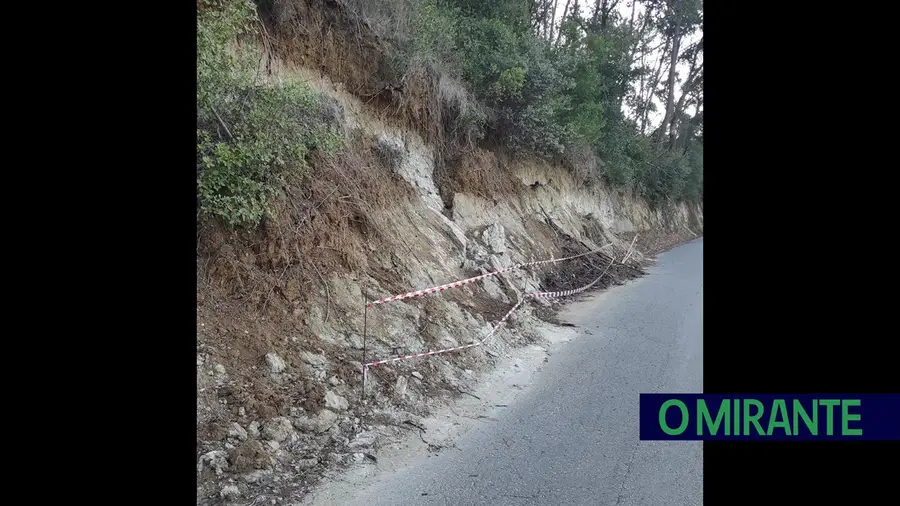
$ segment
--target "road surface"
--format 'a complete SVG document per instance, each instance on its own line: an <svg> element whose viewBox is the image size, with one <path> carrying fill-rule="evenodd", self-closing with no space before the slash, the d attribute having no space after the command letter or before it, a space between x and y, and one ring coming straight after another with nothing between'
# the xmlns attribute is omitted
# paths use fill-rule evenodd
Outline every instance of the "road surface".
<svg viewBox="0 0 900 506"><path fill-rule="evenodd" d="M702 238L662 254L648 276L609 291L607 295L588 304L578 302L566 315L566 320L577 325L581 336L560 348L538 374L530 390L497 416L497 422L480 424L457 441L459 451L445 450L436 456L420 458L410 466L380 480L344 504L373 506L386 505L702 505L702 442L639 442L638 398L640 392L702 392Z"/></svg>

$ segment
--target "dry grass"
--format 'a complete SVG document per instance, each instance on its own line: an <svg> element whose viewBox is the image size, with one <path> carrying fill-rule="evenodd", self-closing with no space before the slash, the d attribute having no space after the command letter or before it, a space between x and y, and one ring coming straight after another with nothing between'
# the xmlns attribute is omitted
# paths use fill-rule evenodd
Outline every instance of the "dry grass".
<svg viewBox="0 0 900 506"><path fill-rule="evenodd" d="M347 6L358 15L359 20L366 23L373 31L383 38L390 38L402 42L409 38L411 31L411 23L415 9L414 0L382 0L375 2L368 0L346 0Z"/></svg>

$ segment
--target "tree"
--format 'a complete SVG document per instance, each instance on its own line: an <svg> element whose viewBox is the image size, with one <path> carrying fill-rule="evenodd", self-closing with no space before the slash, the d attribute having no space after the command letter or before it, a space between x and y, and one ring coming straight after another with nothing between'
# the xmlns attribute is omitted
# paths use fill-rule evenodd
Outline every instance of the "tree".
<svg viewBox="0 0 900 506"><path fill-rule="evenodd" d="M677 65L680 60L680 49L684 38L695 31L702 22L702 0L664 0L664 8L660 22L660 28L664 35L669 41L669 53L668 58L669 64L666 90L667 94L665 116L657 132L657 151L663 151L667 131L671 131L676 117L675 89L677 72Z"/></svg>

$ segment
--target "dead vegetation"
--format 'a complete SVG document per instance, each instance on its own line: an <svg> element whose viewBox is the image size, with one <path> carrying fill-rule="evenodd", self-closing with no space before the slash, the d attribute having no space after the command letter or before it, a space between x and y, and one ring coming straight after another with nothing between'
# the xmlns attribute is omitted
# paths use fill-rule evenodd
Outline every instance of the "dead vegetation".
<svg viewBox="0 0 900 506"><path fill-rule="evenodd" d="M617 255L614 248L610 248L605 251L555 264L545 269L541 281L545 291L554 292L578 289L597 281L588 291L602 291L612 286L623 285L626 281L642 276L646 274L642 267L634 262L621 263L627 253L620 248ZM585 247L573 240L568 236L560 236L564 244L560 247L565 256L574 256L585 252Z"/></svg>

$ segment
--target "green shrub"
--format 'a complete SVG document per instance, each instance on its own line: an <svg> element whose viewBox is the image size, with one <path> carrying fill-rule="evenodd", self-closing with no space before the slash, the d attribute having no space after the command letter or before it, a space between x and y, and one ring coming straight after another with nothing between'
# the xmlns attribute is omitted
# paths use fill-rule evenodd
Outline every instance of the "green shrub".
<svg viewBox="0 0 900 506"><path fill-rule="evenodd" d="M521 35L515 31L514 26L501 19L474 18L461 23L460 40L461 51L464 62L464 77L473 86L476 96L485 103L492 112L491 121L495 140L515 149L535 153L549 158L562 154L567 139L573 132L564 115L571 103L567 93L574 85L571 78L565 76L554 62L555 56L547 45L526 33Z"/></svg>
<svg viewBox="0 0 900 506"><path fill-rule="evenodd" d="M457 11L441 5L433 0L425 0L418 8L412 11L411 41L407 49L406 60L411 61L418 61L424 64L438 68L453 75L458 75L459 63L455 55L458 26L460 19Z"/></svg>
<svg viewBox="0 0 900 506"><path fill-rule="evenodd" d="M197 117L198 121L197 162L198 202L202 216L218 218L230 226L255 226L271 212L270 203L288 171L301 176L308 170L307 157L313 149L332 150L339 144L339 137L329 128L324 116L322 99L305 85L291 83L275 86L265 86L256 77L257 60L253 52L237 44L239 37L251 32L256 17L254 3L243 0L206 0L198 14Z"/></svg>

